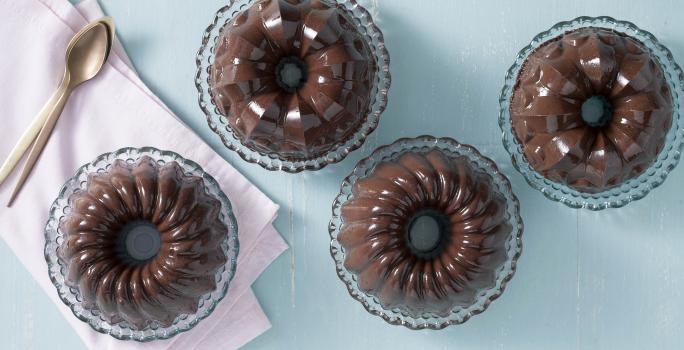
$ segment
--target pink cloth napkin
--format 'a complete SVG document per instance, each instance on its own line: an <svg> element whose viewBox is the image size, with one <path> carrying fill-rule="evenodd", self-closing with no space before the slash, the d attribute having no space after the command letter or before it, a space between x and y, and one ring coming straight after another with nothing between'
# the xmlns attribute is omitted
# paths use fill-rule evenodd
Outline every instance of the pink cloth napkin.
<svg viewBox="0 0 684 350"><path fill-rule="evenodd" d="M278 207L183 124L139 79L121 46L117 44L107 64L98 77L80 86L71 97L48 144L21 194L11 209L0 209L0 235L52 300L87 346L93 349L231 349L239 347L265 331L270 325L250 287L261 272L288 247L272 225ZM121 341L94 331L85 323L77 319L61 301L48 277L43 251L44 242L43 233L48 209L64 182L73 175L79 166L92 160L99 155L126 146L152 146L173 151L198 163L217 180L230 199L236 212L241 247L236 275L225 298L211 315L189 331L167 340L141 344L130 341ZM90 20L101 17L101 10L95 1L88 0L75 7L66 0L0 0L0 40L4 47L12 47L0 56L0 104L3 108L0 130L0 158L6 156L20 135L58 85L64 65L64 51L72 35ZM19 172L15 172L0 189L0 204L5 204Z"/></svg>

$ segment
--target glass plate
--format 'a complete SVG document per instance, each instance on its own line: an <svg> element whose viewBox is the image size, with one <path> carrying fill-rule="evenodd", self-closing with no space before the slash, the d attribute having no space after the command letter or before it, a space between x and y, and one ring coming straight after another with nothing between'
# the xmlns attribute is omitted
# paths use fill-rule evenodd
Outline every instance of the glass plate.
<svg viewBox="0 0 684 350"><path fill-rule="evenodd" d="M376 72L371 93L372 98L368 115L365 121L351 137L336 144L331 150L316 158L297 160L289 160L281 158L277 154L259 152L248 147L241 143L234 133L228 122L227 118L220 113L214 103L210 93L209 78L209 70L215 59L214 54L215 44L224 25L237 15L259 0L230 0L229 4L218 11L212 24L207 27L203 37L202 44L196 57L197 68L195 82L199 95L199 104L206 117L210 128L219 136L226 147L236 152L246 161L258 164L264 168L271 171L281 170L286 172L295 173L305 170L318 170L329 164L335 163L340 161L363 144L368 135L374 131L378 124L380 116L386 107L391 80L389 69L390 58L384 42L383 34L373 21L371 14L354 0L323 0L345 11L347 15L358 27L359 32L363 34L375 58L376 63Z"/></svg>
<svg viewBox="0 0 684 350"><path fill-rule="evenodd" d="M81 167L73 178L69 179L60 191L58 197L51 206L49 217L45 230L45 248L44 252L50 278L63 302L70 308L76 317L87 323L95 330L122 340L148 341L169 338L181 332L189 330L212 312L220 300L225 296L235 272L239 247L237 222L230 201L220 188L219 184L197 164L173 152L148 147L139 149L133 148L124 148L111 153L103 154L93 161ZM114 324L108 324L97 309L86 309L82 304L82 300L77 289L68 287L65 283L65 266L58 260L57 249L64 239L64 234L59 227L60 222L71 209L69 198L73 193L85 189L89 173L105 172L115 160L120 159L132 164L143 156L148 156L157 161L159 165L175 161L180 165L184 173L202 178L208 194L222 202L220 220L230 229L222 246L227 258L226 265L215 273L217 287L213 292L205 294L200 300L197 313L179 315L170 327L164 327L154 323L141 330L134 329L125 321Z"/></svg>
<svg viewBox="0 0 684 350"><path fill-rule="evenodd" d="M483 156L472 146L461 144L450 138L437 138L430 136L422 136L412 139L402 138L389 145L377 148L370 156L360 161L349 176L344 179L339 193L333 203L332 210L333 214L329 227L331 242L330 252L334 260L338 276L346 286L351 296L362 304L369 313L381 317L390 324L403 326L413 329L441 329L447 326L466 322L469 318L486 310L490 303L502 294L508 281L513 277L518 259L522 250L522 241L523 223L519 213L519 201L513 192L509 181L499 170L493 161ZM419 152L426 152L434 149L439 150L449 157L465 157L470 161L473 168L491 176L493 188L505 198L507 203L506 213L512 230L505 247L507 258L497 271L495 284L491 288L481 291L474 302L466 307L460 306L453 308L447 317L430 314L425 314L415 318L398 308L384 309L377 298L364 292L359 288L356 275L345 268L344 263L346 252L337 238L342 225L341 208L345 202L351 198L353 185L356 181L369 175L379 163L397 158L408 151Z"/></svg>
<svg viewBox="0 0 684 350"><path fill-rule="evenodd" d="M684 103L684 75L668 49L664 46L650 33L640 29L630 22L616 20L610 17L579 17L569 21L558 23L550 29L535 36L531 43L519 52L515 61L507 73L500 97L500 109L499 124L503 134L503 143L506 149L511 155L513 165L525 178L532 187L540 191L548 198L574 208L584 208L592 210L621 207L644 197L653 189L662 184L667 176L677 164L683 147L684 125L680 108ZM563 34L584 27L595 27L612 29L635 38L645 45L660 64L673 97L673 118L672 125L666 137L665 145L655 161L644 173L617 186L598 193L581 192L566 185L548 179L537 172L529 165L513 132L509 112L510 102L520 69L528 56L544 43Z"/></svg>

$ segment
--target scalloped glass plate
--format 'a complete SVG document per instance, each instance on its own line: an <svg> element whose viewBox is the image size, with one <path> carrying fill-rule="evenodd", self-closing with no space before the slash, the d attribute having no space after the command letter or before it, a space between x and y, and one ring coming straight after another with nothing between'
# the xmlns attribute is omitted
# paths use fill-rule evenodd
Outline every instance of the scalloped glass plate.
<svg viewBox="0 0 684 350"><path fill-rule="evenodd" d="M549 199L560 202L572 208L583 208L594 210L622 207L647 195L650 191L663 183L667 176L677 165L683 145L684 125L680 108L684 103L684 75L668 49L664 46L650 33L640 29L631 22L619 21L610 17L579 17L572 20L558 23L550 29L535 36L531 43L519 52L513 65L508 70L499 100L500 106L499 124L503 134L503 143L506 149L511 155L513 165L525 178L529 185L540 191ZM510 102L520 69L528 56L544 43L565 33L582 27L596 27L612 29L637 39L643 43L657 60L663 70L673 98L673 123L666 137L665 145L655 161L644 173L617 186L598 193L589 193L581 192L563 184L549 180L537 172L529 165L513 132L509 112Z"/></svg>
<svg viewBox="0 0 684 350"><path fill-rule="evenodd" d="M196 57L197 70L195 80L195 84L198 90L200 107L206 116L210 128L219 136L226 147L238 153L245 161L258 164L264 168L271 171L281 170L286 172L295 173L305 170L318 170L329 164L336 163L344 159L347 155L361 146L378 125L379 119L387 104L391 78L389 71L390 58L384 43L383 34L373 21L371 14L354 0L323 0L345 11L347 15L358 27L359 32L364 35L377 64L375 77L371 91L372 98L366 120L352 136L334 145L331 150L320 156L311 159L291 160L285 159L274 153L265 153L254 150L244 144L237 138L229 124L227 118L219 112L213 101L210 91L209 76L209 70L215 59L214 54L215 44L224 25L237 15L259 0L230 0L229 4L218 11L212 24L207 27L203 37L202 44Z"/></svg>
<svg viewBox="0 0 684 350"><path fill-rule="evenodd" d="M340 192L334 200L332 208L333 215L329 227L331 242L330 252L334 260L338 276L346 286L351 296L362 304L369 313L380 317L391 324L404 326L411 329L440 329L452 325L464 323L471 317L485 311L492 301L499 297L514 274L517 262L522 250L522 241L523 223L519 213L519 201L513 192L509 181L499 170L493 161L481 154L472 146L461 144L450 138L437 138L430 136L420 136L416 138L402 138L389 145L379 147L368 157L359 162L350 175L346 177L342 183ZM345 268L344 261L347 253L337 239L342 225L341 206L352 197L352 187L356 181L369 175L380 162L396 159L407 151L425 152L436 149L451 157L465 156L475 168L491 176L494 189L506 199L507 205L506 211L508 220L513 230L505 245L507 260L497 269L495 285L480 292L473 304L455 307L447 317L432 314L424 314L419 317L414 317L398 308L384 309L377 298L362 291L359 287L356 275Z"/></svg>
<svg viewBox="0 0 684 350"><path fill-rule="evenodd" d="M133 148L124 148L111 153L103 154L93 161L81 167L73 178L69 179L61 189L58 197L51 206L45 232L46 243L44 252L50 278L63 302L70 308L76 317L87 323L95 330L122 340L148 341L168 338L190 329L212 312L220 300L225 296L235 272L239 248L237 223L229 200L220 188L219 184L197 164L173 152L148 147L139 149ZM222 204L220 219L229 229L226 239L221 244L227 259L226 265L216 272L217 287L213 292L205 294L200 300L197 313L179 315L168 328L154 323L141 330L134 329L125 321L114 324L110 324L102 317L97 309L85 309L77 289L68 287L65 283L65 266L58 260L57 249L64 239L64 234L59 227L60 222L70 210L71 206L69 199L72 194L85 188L88 174L106 171L116 159L120 159L132 164L145 155L155 160L161 165L173 161L177 162L185 173L202 178L209 195L219 200Z"/></svg>

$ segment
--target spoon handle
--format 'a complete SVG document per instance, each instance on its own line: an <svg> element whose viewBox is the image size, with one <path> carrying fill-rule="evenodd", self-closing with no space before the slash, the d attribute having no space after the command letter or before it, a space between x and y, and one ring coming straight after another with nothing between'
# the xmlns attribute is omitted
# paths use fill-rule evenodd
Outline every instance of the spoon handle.
<svg viewBox="0 0 684 350"><path fill-rule="evenodd" d="M45 121L36 138L32 146L21 174L18 180L15 188L10 197L7 207L10 207L25 183L31 171L42 152L53 131L54 127L62 112L71 91L68 83L60 85L55 95L57 97L49 111L45 116Z"/></svg>
<svg viewBox="0 0 684 350"><path fill-rule="evenodd" d="M3 183L16 166L33 142L48 118L50 114L54 111L60 98L63 93L63 85L67 85L66 79L63 78L61 84L51 97L45 104L33 120L28 128L24 132L0 168L0 186Z"/></svg>

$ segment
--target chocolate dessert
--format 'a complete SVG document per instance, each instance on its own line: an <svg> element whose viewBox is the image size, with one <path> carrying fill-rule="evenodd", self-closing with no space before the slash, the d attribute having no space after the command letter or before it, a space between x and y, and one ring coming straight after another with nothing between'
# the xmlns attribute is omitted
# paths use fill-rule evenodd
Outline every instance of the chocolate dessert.
<svg viewBox="0 0 684 350"><path fill-rule="evenodd" d="M289 160L310 159L320 156L351 137L365 121L370 108L372 83L375 77L376 63L368 45L350 18L345 15L344 10L319 0L260 0L231 20L223 27L215 49L215 60L210 68L209 81L212 98L219 112L226 117L233 132L242 143L251 149Z"/></svg>
<svg viewBox="0 0 684 350"><path fill-rule="evenodd" d="M196 313L201 296L216 289L215 274L228 260L221 245L226 238L228 229L220 219L221 202L206 193L203 180L198 177L185 175L177 162L171 162L160 166L152 159L146 156L133 165L117 159L107 172L89 174L85 190L74 193L69 199L72 209L60 224L64 239L56 252L66 271L65 281L67 285L78 290L86 308L99 310L104 318L112 324L125 321L134 329L143 329L155 321L165 327L171 325L178 315Z"/></svg>
<svg viewBox="0 0 684 350"><path fill-rule="evenodd" d="M450 157L438 149L424 152L408 151L394 160L382 162L375 167L369 175L356 181L352 188L352 195L341 207L342 224L337 239L346 252L344 267L357 276L359 289L377 298L384 309L398 308L414 317L424 317L428 315L447 316L455 307L472 305L482 291L493 288L496 284L497 272L507 259L506 243L514 232L508 220L506 199L495 191L491 176L477 169L464 156Z"/></svg>
<svg viewBox="0 0 684 350"><path fill-rule="evenodd" d="M545 43L528 56L518 76L510 106L510 114L514 133L525 157L532 168L548 179L567 185L581 192L597 193L618 185L643 173L657 158L662 149L673 119L673 99L661 66L642 43L633 37L608 29L587 27L569 32Z"/></svg>

